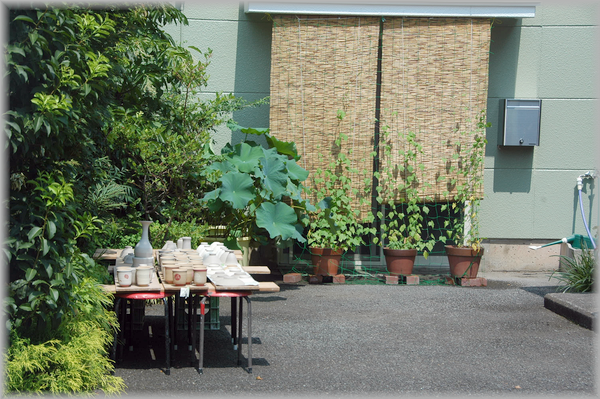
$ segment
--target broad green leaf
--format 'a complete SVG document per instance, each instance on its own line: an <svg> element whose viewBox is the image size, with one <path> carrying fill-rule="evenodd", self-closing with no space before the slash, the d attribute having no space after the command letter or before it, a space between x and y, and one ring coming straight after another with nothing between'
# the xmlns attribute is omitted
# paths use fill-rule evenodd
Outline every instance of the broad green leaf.
<svg viewBox="0 0 600 399"><path fill-rule="evenodd" d="M207 201L214 200L218 198L221 191L220 187L216 189L211 191L205 194L202 200L203 201Z"/></svg>
<svg viewBox="0 0 600 399"><path fill-rule="evenodd" d="M42 253L44 256L49 252L49 248L48 241L46 238L42 237L41 239L42 243Z"/></svg>
<svg viewBox="0 0 600 399"><path fill-rule="evenodd" d="M53 274L53 268L51 264L46 264L45 267L46 272L48 276L48 278L51 278Z"/></svg>
<svg viewBox="0 0 600 399"><path fill-rule="evenodd" d="M261 158L260 161L262 165L262 172L256 174L262 177L263 185L270 190L275 198L279 198L286 192L287 180L288 180L287 175L283 172L285 169L285 164L279 159L275 157L270 157L266 158Z"/></svg>
<svg viewBox="0 0 600 399"><path fill-rule="evenodd" d="M249 175L232 172L228 172L221 178L222 184L220 197L222 200L231 202L234 208L239 209L244 208L250 200L254 198L253 185L253 180Z"/></svg>
<svg viewBox="0 0 600 399"><path fill-rule="evenodd" d="M264 135L268 133L269 132L269 128L242 128L239 130L243 133L247 134L260 135Z"/></svg>
<svg viewBox="0 0 600 399"><path fill-rule="evenodd" d="M30 241L41 234L42 230L40 227L36 226L35 226L29 231L28 235L28 238Z"/></svg>
<svg viewBox="0 0 600 399"><path fill-rule="evenodd" d="M54 302L58 301L59 295L59 291L53 288L50 288L49 293L51 297L54 301Z"/></svg>
<svg viewBox="0 0 600 399"><path fill-rule="evenodd" d="M31 302L36 298L43 294L41 291L34 291L30 293L28 297L28 302Z"/></svg>
<svg viewBox="0 0 600 399"><path fill-rule="evenodd" d="M213 162L209 167L210 170L220 171L224 173L231 171L235 171L236 169L231 163L227 162Z"/></svg>
<svg viewBox="0 0 600 399"><path fill-rule="evenodd" d="M25 276L27 281L31 281L35 276L37 273L36 269L30 268L26 270L26 276Z"/></svg>
<svg viewBox="0 0 600 399"><path fill-rule="evenodd" d="M301 182L306 180L309 176L309 172L305 169L300 166L293 160L288 160L285 162L290 178L297 180Z"/></svg>
<svg viewBox="0 0 600 399"><path fill-rule="evenodd" d="M48 238L51 239L53 238L56 232L56 226L54 222L50 220L47 225L48 227Z"/></svg>
<svg viewBox="0 0 600 399"><path fill-rule="evenodd" d="M35 23L33 19L24 15L19 15L12 20L15 21L21 21L28 22L35 25Z"/></svg>
<svg viewBox="0 0 600 399"><path fill-rule="evenodd" d="M274 148L281 154L289 156L296 160L300 159L295 142L289 142L281 141L267 134L266 139L270 147Z"/></svg>
<svg viewBox="0 0 600 399"><path fill-rule="evenodd" d="M300 234L296 228L298 221L297 215L291 207L284 203L280 202L276 204L267 202L261 204L256 213L256 223L258 227L264 228L268 231L271 238L281 237L284 240L291 238L298 240L300 242L306 242L305 238Z"/></svg>
<svg viewBox="0 0 600 399"><path fill-rule="evenodd" d="M233 122L228 122L226 126L234 132L239 130L243 133L247 134L262 135L266 134L269 132L269 128L249 128L241 126Z"/></svg>
<svg viewBox="0 0 600 399"><path fill-rule="evenodd" d="M22 304L18 307L21 309L28 312L31 312L32 310L31 306L27 303L23 303L25 304Z"/></svg>
<svg viewBox="0 0 600 399"><path fill-rule="evenodd" d="M236 166L240 172L249 173L254 171L258 167L259 163L259 158L264 157L264 152L262 147L258 146L252 146L246 143L241 143L236 145L234 149L234 154L232 155L230 160L232 164Z"/></svg>

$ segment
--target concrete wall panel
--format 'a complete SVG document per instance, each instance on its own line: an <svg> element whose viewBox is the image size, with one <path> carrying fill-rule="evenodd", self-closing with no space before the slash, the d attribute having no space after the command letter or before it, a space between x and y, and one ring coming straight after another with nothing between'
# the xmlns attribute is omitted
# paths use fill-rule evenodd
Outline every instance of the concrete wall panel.
<svg viewBox="0 0 600 399"><path fill-rule="evenodd" d="M544 98L595 98L597 91L596 83L597 79L597 29L593 27L544 27L541 44L542 61L539 66L539 97Z"/></svg>
<svg viewBox="0 0 600 399"><path fill-rule="evenodd" d="M533 167L537 169L557 170L592 169L597 166L598 154L594 151L590 151L591 148L598 148L597 114L598 106L597 100L566 100L542 99L540 146L534 148L534 158Z"/></svg>

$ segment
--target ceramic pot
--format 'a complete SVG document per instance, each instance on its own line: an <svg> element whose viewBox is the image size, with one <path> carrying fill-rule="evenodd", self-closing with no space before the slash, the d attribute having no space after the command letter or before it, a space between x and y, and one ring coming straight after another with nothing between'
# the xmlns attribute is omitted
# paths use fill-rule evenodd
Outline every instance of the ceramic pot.
<svg viewBox="0 0 600 399"><path fill-rule="evenodd" d="M191 237L182 237L182 248L183 250L187 250L191 249Z"/></svg>
<svg viewBox="0 0 600 399"><path fill-rule="evenodd" d="M194 276L194 271L191 265L187 266L181 268L186 270L186 284L190 284L193 282Z"/></svg>
<svg viewBox="0 0 600 399"><path fill-rule="evenodd" d="M141 221L142 227L142 236L140 240L136 245L134 249L134 253L135 257L142 258L148 258L153 257L153 249L151 244L149 240L149 227L152 221Z"/></svg>
<svg viewBox="0 0 600 399"><path fill-rule="evenodd" d="M169 250L173 251L177 249L177 245L171 240L167 240L164 246L163 245L163 249L168 250Z"/></svg>
<svg viewBox="0 0 600 399"><path fill-rule="evenodd" d="M193 269L193 274L194 276L193 281L195 285L202 285L206 284L207 280L207 268L203 266L194 266Z"/></svg>
<svg viewBox="0 0 600 399"><path fill-rule="evenodd" d="M392 275L408 275L412 274L414 263L417 253L417 249L393 250L395 249L384 248L383 251L385 258L388 272Z"/></svg>
<svg viewBox="0 0 600 399"><path fill-rule="evenodd" d="M239 265L239 263L235 254L232 250L229 250L225 261L225 265Z"/></svg>
<svg viewBox="0 0 600 399"><path fill-rule="evenodd" d="M314 247L310 248L311 256L312 263L314 267L314 273L317 275L337 275L338 273L339 265L341 260L342 250L334 250L330 248L319 248Z"/></svg>
<svg viewBox="0 0 600 399"><path fill-rule="evenodd" d="M173 272L175 269L179 269L178 265L172 264L174 265L164 265L163 268L163 275L166 283L171 284L173 284Z"/></svg>
<svg viewBox="0 0 600 399"><path fill-rule="evenodd" d="M477 275L481 259L483 255L484 250L482 247L478 252L469 247L457 247L450 245L446 245L445 248L450 267L450 275L453 277L464 277L475 278Z"/></svg>
<svg viewBox="0 0 600 399"><path fill-rule="evenodd" d="M117 278L118 282L121 287L127 287L131 286L132 282L133 268L125 267L121 267L117 269Z"/></svg>
<svg viewBox="0 0 600 399"><path fill-rule="evenodd" d="M221 265L221 263L219 257L215 254L217 253L210 251L212 252L206 252L203 258L203 263L206 265L216 264Z"/></svg>
<svg viewBox="0 0 600 399"><path fill-rule="evenodd" d="M152 283L154 273L154 269L152 266L144 264L142 264L136 268L136 280L139 275L137 272L139 270L145 271L148 275L149 281L149 283ZM138 285L140 285L139 282L138 280Z"/></svg>
<svg viewBox="0 0 600 399"><path fill-rule="evenodd" d="M119 257L122 259L126 256L134 253L133 247L131 246L126 246L122 251Z"/></svg>
<svg viewBox="0 0 600 399"><path fill-rule="evenodd" d="M177 268L172 271L173 275L173 284L177 285L178 286L182 286L186 285L187 281L187 269L179 268Z"/></svg>
<svg viewBox="0 0 600 399"><path fill-rule="evenodd" d="M139 266L141 267L136 268L136 285L141 286L149 286L150 284L150 275L149 270L147 267L143 267Z"/></svg>

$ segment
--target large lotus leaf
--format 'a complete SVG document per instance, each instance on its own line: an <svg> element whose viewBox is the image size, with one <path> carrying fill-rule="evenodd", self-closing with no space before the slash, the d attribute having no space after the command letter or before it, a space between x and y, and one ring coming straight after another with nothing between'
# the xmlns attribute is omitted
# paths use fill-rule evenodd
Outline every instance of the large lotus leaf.
<svg viewBox="0 0 600 399"><path fill-rule="evenodd" d="M281 159L269 156L269 157L259 159L262 166L262 171L257 171L256 175L262 179L263 186L272 192L274 198L280 198L286 191L286 189L288 178L285 172L285 165ZM265 150L266 155L270 153Z"/></svg>
<svg viewBox="0 0 600 399"><path fill-rule="evenodd" d="M300 159L300 156L298 155L297 148L295 142L289 142L281 141L267 134L265 136L268 143L270 147L274 148L281 154L285 155L290 156L296 160Z"/></svg>
<svg viewBox="0 0 600 399"><path fill-rule="evenodd" d="M309 172L305 169L300 166L293 160L287 160L286 165L290 178L301 182L307 179Z"/></svg>
<svg viewBox="0 0 600 399"><path fill-rule="evenodd" d="M243 133L247 134L262 135L266 134L269 132L269 128L250 128L243 127L239 125L234 122L228 122L227 125L228 128L235 132L235 131L239 130Z"/></svg>
<svg viewBox="0 0 600 399"><path fill-rule="evenodd" d="M234 148L234 151L231 157L231 163L237 167L240 172L247 173L253 172L257 168L259 164L259 159L264 156L264 152L263 148L257 145L251 145L245 142L237 144Z"/></svg>
<svg viewBox="0 0 600 399"><path fill-rule="evenodd" d="M246 134L263 135L267 135L269 132L269 128L243 128L243 126L240 130L241 132Z"/></svg>
<svg viewBox="0 0 600 399"><path fill-rule="evenodd" d="M272 239L280 236L282 240L286 240L292 238L302 242L307 241L299 232L296 227L298 220L296 213L290 206L282 202L275 204L268 202L261 204L256 213L256 222L257 226L266 229Z"/></svg>
<svg viewBox="0 0 600 399"><path fill-rule="evenodd" d="M208 167L209 169L215 171L220 171L224 173L235 170L234 166L227 162L214 162L209 166Z"/></svg>
<svg viewBox="0 0 600 399"><path fill-rule="evenodd" d="M253 181L249 175L235 172L229 172L222 176L221 181L222 183L220 197L223 200L232 203L233 207L237 209L244 208L248 203L248 202L254 198Z"/></svg>

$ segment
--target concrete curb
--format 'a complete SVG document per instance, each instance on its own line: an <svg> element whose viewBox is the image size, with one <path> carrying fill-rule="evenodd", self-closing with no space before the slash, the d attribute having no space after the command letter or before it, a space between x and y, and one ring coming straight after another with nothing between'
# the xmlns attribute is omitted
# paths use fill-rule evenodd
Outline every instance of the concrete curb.
<svg viewBox="0 0 600 399"><path fill-rule="evenodd" d="M552 311L585 328L596 331L597 326L596 322L597 310L597 294L591 293L552 293L544 295L544 307Z"/></svg>

